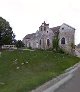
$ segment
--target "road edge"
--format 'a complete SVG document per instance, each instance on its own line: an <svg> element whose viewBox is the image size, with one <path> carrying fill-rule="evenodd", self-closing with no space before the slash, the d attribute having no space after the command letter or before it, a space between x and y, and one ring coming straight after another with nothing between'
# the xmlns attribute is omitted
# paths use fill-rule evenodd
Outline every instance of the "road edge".
<svg viewBox="0 0 80 92"><path fill-rule="evenodd" d="M45 83L39 87L29 92L53 92L57 89L62 85L73 77L73 73L80 67L80 62L78 63L77 63L73 66L67 69L66 69L64 73L60 75L55 78L54 78L51 80Z"/></svg>

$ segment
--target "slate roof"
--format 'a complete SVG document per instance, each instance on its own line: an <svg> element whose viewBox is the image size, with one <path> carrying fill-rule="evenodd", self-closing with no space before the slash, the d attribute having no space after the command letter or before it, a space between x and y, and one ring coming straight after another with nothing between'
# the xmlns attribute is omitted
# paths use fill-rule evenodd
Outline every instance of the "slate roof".
<svg viewBox="0 0 80 92"><path fill-rule="evenodd" d="M51 28L50 28L53 32L54 33L59 33L60 26L55 27Z"/></svg>
<svg viewBox="0 0 80 92"><path fill-rule="evenodd" d="M50 28L53 32L55 34L59 33L60 26L55 27L51 28ZM33 34L29 34L24 37L24 39L30 39L34 37L35 37L36 33L31 33Z"/></svg>
<svg viewBox="0 0 80 92"><path fill-rule="evenodd" d="M65 23L62 23L65 25L75 30L76 29L71 26Z"/></svg>
<svg viewBox="0 0 80 92"><path fill-rule="evenodd" d="M31 33L33 34L29 34L24 37L24 39L30 39L36 35L36 33Z"/></svg>

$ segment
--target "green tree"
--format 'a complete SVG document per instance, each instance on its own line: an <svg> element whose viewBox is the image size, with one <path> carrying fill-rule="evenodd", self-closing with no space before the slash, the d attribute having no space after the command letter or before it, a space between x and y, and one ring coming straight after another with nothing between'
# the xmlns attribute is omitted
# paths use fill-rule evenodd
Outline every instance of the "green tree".
<svg viewBox="0 0 80 92"><path fill-rule="evenodd" d="M15 44L17 48L19 48L24 47L24 43L20 40L18 40L18 42L17 40Z"/></svg>
<svg viewBox="0 0 80 92"><path fill-rule="evenodd" d="M54 37L53 42L53 50L58 51L59 47L59 42L58 35Z"/></svg>
<svg viewBox="0 0 80 92"><path fill-rule="evenodd" d="M4 19L1 17L0 18L0 46L4 45L13 44L14 42L15 35L14 34L11 27L10 26L9 22Z"/></svg>

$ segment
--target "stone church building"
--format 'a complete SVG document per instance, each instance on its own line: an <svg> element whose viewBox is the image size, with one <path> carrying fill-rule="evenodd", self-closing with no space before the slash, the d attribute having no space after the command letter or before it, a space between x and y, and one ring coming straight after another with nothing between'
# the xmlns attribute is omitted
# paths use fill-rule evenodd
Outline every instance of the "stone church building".
<svg viewBox="0 0 80 92"><path fill-rule="evenodd" d="M54 37L58 35L59 43L59 47L63 49L68 52L71 52L71 44L76 44L74 42L75 28L72 27L64 23L60 26L55 27L51 28L49 28L49 24L46 24L45 21L44 21L39 28L40 29L36 31L36 33L29 34L27 35L23 38L23 42L25 45L25 47L31 47L33 49L45 49L45 50L53 47L53 39L56 38Z"/></svg>

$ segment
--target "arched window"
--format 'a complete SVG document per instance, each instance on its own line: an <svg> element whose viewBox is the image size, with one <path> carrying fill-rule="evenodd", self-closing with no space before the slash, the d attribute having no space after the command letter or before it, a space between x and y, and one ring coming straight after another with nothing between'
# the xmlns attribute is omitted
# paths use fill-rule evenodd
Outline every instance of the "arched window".
<svg viewBox="0 0 80 92"><path fill-rule="evenodd" d="M41 44L41 39L40 41L40 46Z"/></svg>
<svg viewBox="0 0 80 92"><path fill-rule="evenodd" d="M65 39L64 36L61 40L61 44L65 44Z"/></svg>
<svg viewBox="0 0 80 92"><path fill-rule="evenodd" d="M42 28L41 26L41 30L42 32Z"/></svg>
<svg viewBox="0 0 80 92"><path fill-rule="evenodd" d="M61 29L64 30L64 28Z"/></svg>
<svg viewBox="0 0 80 92"><path fill-rule="evenodd" d="M46 27L44 27L44 32L46 29Z"/></svg>
<svg viewBox="0 0 80 92"><path fill-rule="evenodd" d="M48 38L47 40L47 46L51 45L50 44L50 40Z"/></svg>

